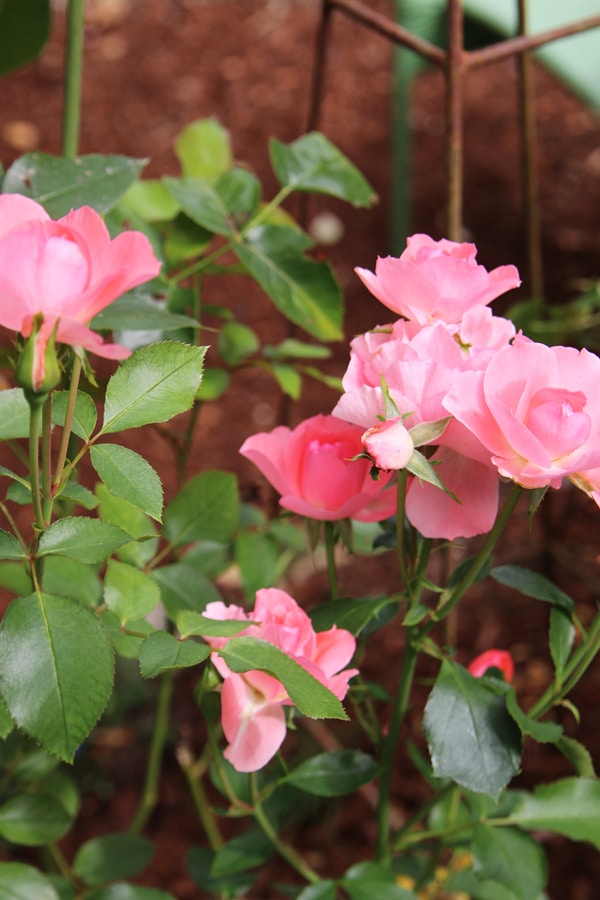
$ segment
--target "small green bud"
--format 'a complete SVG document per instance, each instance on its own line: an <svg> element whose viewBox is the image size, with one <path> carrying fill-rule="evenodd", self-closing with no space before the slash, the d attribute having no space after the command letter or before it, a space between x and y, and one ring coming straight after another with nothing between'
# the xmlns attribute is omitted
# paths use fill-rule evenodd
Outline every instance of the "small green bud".
<svg viewBox="0 0 600 900"><path fill-rule="evenodd" d="M61 373L55 346L56 326L49 335L42 333L43 316L40 312L34 317L32 330L17 361L15 372L15 379L18 385L23 388L27 400L31 406L38 406L43 404L48 393L60 383Z"/></svg>

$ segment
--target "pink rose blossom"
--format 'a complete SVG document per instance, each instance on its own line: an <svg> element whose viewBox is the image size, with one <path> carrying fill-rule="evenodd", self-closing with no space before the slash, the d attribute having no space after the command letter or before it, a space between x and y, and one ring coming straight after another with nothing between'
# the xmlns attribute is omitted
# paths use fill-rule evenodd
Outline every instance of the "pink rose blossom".
<svg viewBox="0 0 600 900"><path fill-rule="evenodd" d="M139 232L124 232L112 240L100 215L87 206L74 210L54 222L39 203L20 195L0 194L0 325L29 337L35 319L40 313L43 318L38 334L39 350L42 357L49 338L57 324L57 342L83 348L105 358L122 359L129 355L129 350L117 344L105 344L100 336L86 326L94 316L127 290L156 276L161 268L147 238Z"/></svg>
<svg viewBox="0 0 600 900"><path fill-rule="evenodd" d="M510 652L497 649L491 649L484 652L471 661L468 667L470 674L476 677L481 677L485 675L488 669L493 668L500 670L503 674L505 679L508 683L512 682L514 675L514 665Z"/></svg>
<svg viewBox="0 0 600 900"><path fill-rule="evenodd" d="M405 468L414 451L414 445L410 434L403 423L402 417L394 417L369 428L362 436L361 440L364 449L377 468L384 470L399 470Z"/></svg>
<svg viewBox="0 0 600 900"><path fill-rule="evenodd" d="M484 371L462 373L443 402L444 407L464 425L487 449L500 474L527 488L560 487L563 476L573 476L600 466L600 401L598 397L600 378L600 359L589 351L563 347L548 347L518 335L512 344L497 352Z"/></svg>
<svg viewBox="0 0 600 900"><path fill-rule="evenodd" d="M356 272L374 296L399 315L422 324L436 320L452 323L460 322L465 312L473 307L486 305L506 291L519 286L520 282L517 269L511 265L498 267L490 272L476 262L476 247L471 243L457 243L444 239L436 241L426 235L418 234L408 238L406 249L399 258L389 257L377 259L375 273L358 267Z"/></svg>
<svg viewBox="0 0 600 900"><path fill-rule="evenodd" d="M326 632L315 632L308 616L290 595L278 588L258 590L254 610L247 615L239 607L226 605L219 601L207 604L205 616L215 619L247 619L260 623L246 627L239 635L256 637L275 645L298 663L341 700L347 693L349 679L358 673L357 669L344 669L354 654L356 641L349 632L334 626ZM286 731L284 706L293 704L282 683L265 672L253 670L241 674L232 672L221 657L213 652L212 657L215 666L224 679L221 695L223 731L229 744L223 755L239 771L250 772L263 767L275 754L283 741ZM229 639L206 636L207 641L216 651L226 645Z"/></svg>
<svg viewBox="0 0 600 900"><path fill-rule="evenodd" d="M395 491L385 489L393 475L385 475L377 482L370 477L371 464L366 459L353 459L362 452L361 437L365 429L330 415L317 415L306 420L293 429L281 425L269 433L259 433L247 438L239 452L253 462L281 495L280 504L285 508L300 515L319 520L332 521L350 517L365 521L378 521L395 513L396 503Z"/></svg>

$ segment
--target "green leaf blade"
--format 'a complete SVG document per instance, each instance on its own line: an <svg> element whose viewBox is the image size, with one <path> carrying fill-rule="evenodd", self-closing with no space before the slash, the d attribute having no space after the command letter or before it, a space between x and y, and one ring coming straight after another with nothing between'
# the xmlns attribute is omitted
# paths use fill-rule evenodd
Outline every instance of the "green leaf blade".
<svg viewBox="0 0 600 900"><path fill-rule="evenodd" d="M70 763L77 748L88 734L105 707L112 689L113 671L113 654L107 634L97 616L74 601L48 594L35 594L12 601L0 626L0 692L17 726L36 740L48 751Z"/></svg>
<svg viewBox="0 0 600 900"><path fill-rule="evenodd" d="M155 470L140 454L121 445L103 443L92 447L90 453L91 462L98 475L111 493L127 501L154 519L160 522L162 518L163 492L161 480Z"/></svg>
<svg viewBox="0 0 600 900"><path fill-rule="evenodd" d="M219 654L234 672L243 672L255 669L267 672L282 682L292 700L301 713L311 718L332 718L344 720L348 718L340 701L329 690L286 654L274 645L259 639L248 637L231 638L224 648L219 650Z"/></svg>
<svg viewBox="0 0 600 900"><path fill-rule="evenodd" d="M119 367L108 383L102 435L148 424L167 421L176 415L190 409L195 399L202 377L203 360L206 348L173 342L162 342L140 348Z"/></svg>

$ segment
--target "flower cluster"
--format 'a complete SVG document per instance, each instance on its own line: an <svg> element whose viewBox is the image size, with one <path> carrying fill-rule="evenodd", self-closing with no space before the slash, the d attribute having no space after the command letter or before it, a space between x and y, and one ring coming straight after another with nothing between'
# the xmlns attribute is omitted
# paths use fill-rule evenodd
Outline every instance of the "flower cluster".
<svg viewBox="0 0 600 900"><path fill-rule="evenodd" d="M410 476L406 497L406 516L425 537L451 539L489 532L498 510L499 474L526 488L559 487L565 475L600 503L600 401L594 386L600 382L600 359L589 351L563 347L547 347L516 333L511 321L493 314L488 303L521 283L515 266L502 266L489 272L476 262L475 246L414 234L400 258L378 259L375 273L357 268L358 276L384 305L404 317L355 338L351 343L350 361L343 379L344 392L331 415L360 429L363 452L385 473L383 496L390 496L389 477L394 469L409 467L416 433L445 490L426 480ZM282 506L315 518L371 517L370 513L350 511L359 499L349 474L332 486L331 443L323 453L318 443L310 444L311 452L303 456L278 451L276 433L253 436L241 448L283 495ZM309 471L312 491L303 504L293 505L282 484L302 485ZM293 432L286 431L286 441L292 447L300 430L311 429L310 419ZM354 455L346 450L339 463L346 463ZM335 492L335 505L324 499Z"/></svg>
<svg viewBox="0 0 600 900"><path fill-rule="evenodd" d="M345 668L355 652L355 639L349 632L334 626L325 632L315 632L309 617L286 591L272 588L257 591L254 609L247 615L241 607L217 601L208 604L204 614L210 619L247 621L251 623L237 635L262 639L276 646L324 685L341 700L347 693L349 680L358 670ZM217 652L226 645L228 638L204 637L213 649L212 661L224 680L221 692L222 726L228 745L223 756L239 771L247 772L259 770L273 757L283 742L286 731L285 707L293 704L282 682L265 672L257 670L233 673Z"/></svg>

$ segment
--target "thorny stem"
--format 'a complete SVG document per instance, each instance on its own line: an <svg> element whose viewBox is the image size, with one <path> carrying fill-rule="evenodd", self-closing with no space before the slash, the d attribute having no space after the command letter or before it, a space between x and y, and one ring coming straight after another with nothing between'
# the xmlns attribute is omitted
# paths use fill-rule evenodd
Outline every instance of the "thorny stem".
<svg viewBox="0 0 600 900"><path fill-rule="evenodd" d="M129 833L139 833L145 825L157 801L161 762L167 737L170 705L173 687L174 675L173 671L168 671L161 677L152 738L143 791L138 809L129 827Z"/></svg>
<svg viewBox="0 0 600 900"><path fill-rule="evenodd" d="M68 7L66 56L65 63L65 89L62 136L62 154L68 158L75 158L78 152L81 104L82 70L83 51L84 11L85 0L69 0Z"/></svg>
<svg viewBox="0 0 600 900"><path fill-rule="evenodd" d="M71 377L64 424L58 454L55 473L52 487L54 491L60 484L66 461L74 414L82 365L79 356L75 355L71 373Z"/></svg>
<svg viewBox="0 0 600 900"><path fill-rule="evenodd" d="M42 508L40 481L39 446L43 413L43 406L31 405L29 436L29 460L32 498L34 513L34 525L36 530L41 532L44 528L44 522Z"/></svg>
<svg viewBox="0 0 600 900"><path fill-rule="evenodd" d="M335 561L335 525L331 522L326 520L324 531L328 578L330 594L330 599L333 601L337 600L339 596L337 573Z"/></svg>
<svg viewBox="0 0 600 900"><path fill-rule="evenodd" d="M391 790L397 744L407 710L415 672L418 654L418 647L414 639L416 632L414 628L408 628L406 634L406 644L400 677L387 733L382 744L381 763L382 772L379 781L379 794L377 812L377 844L376 851L377 859L384 861L389 853L390 817Z"/></svg>
<svg viewBox="0 0 600 900"><path fill-rule="evenodd" d="M42 425L41 460L42 460L41 479L41 490L42 512L43 520L47 526L50 521L52 511L51 470L51 445L52 423L52 394L50 393L43 408Z"/></svg>
<svg viewBox="0 0 600 900"><path fill-rule="evenodd" d="M202 775L206 767L201 758L195 762L188 745L181 745L177 750L176 756L187 783L196 810L209 842L211 849L216 852L224 846L224 841L216 821L210 809L205 791L202 782Z"/></svg>
<svg viewBox="0 0 600 900"><path fill-rule="evenodd" d="M262 831L271 842L281 857L307 881L313 885L323 880L319 876L289 844L281 839L265 812L260 802L256 773L252 773L251 779L253 802L253 814Z"/></svg>
<svg viewBox="0 0 600 900"><path fill-rule="evenodd" d="M515 508L523 490L520 485L514 484L512 490L507 499L504 506L499 513L492 529L488 534L484 543L462 580L451 592L445 591L441 598L436 617L439 620L445 618L474 583L487 562L503 530Z"/></svg>

